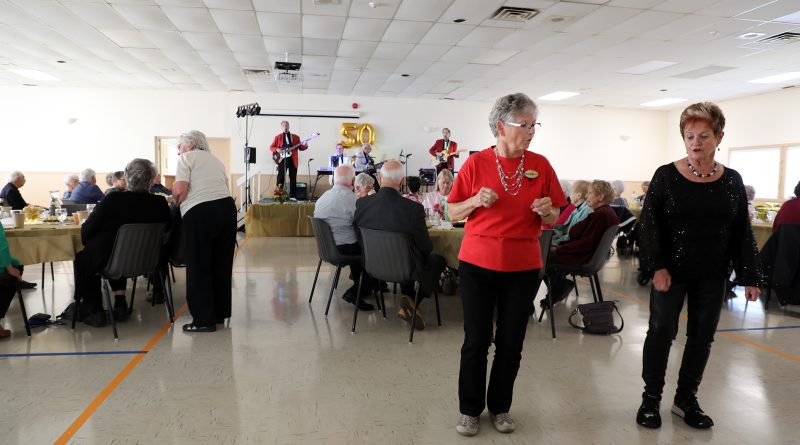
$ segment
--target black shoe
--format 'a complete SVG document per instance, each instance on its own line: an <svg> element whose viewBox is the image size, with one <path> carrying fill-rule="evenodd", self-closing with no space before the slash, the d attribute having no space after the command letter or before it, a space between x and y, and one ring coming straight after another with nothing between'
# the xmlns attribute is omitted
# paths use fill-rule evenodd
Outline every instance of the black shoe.
<svg viewBox="0 0 800 445"><path fill-rule="evenodd" d="M164 292L162 291L153 291L155 292L149 293L146 297L146 301L149 302L156 304L164 304L165 300Z"/></svg>
<svg viewBox="0 0 800 445"><path fill-rule="evenodd" d="M575 282L566 278L562 284L557 286L555 284L552 289L547 290L552 295L553 305L561 301L566 300L569 295L575 287ZM549 310L549 303L547 298L545 298L540 301L540 305L543 310Z"/></svg>
<svg viewBox="0 0 800 445"><path fill-rule="evenodd" d="M643 394L642 403L637 413L636 422L642 426L653 429L660 428L662 421L660 414L660 397Z"/></svg>
<svg viewBox="0 0 800 445"><path fill-rule="evenodd" d="M188 324L184 324L182 328L184 332L216 332L216 325L204 326L195 325L193 322Z"/></svg>
<svg viewBox="0 0 800 445"><path fill-rule="evenodd" d="M358 309L362 311L375 311L374 305L367 303L363 298L359 300ZM343 294L343 299L347 302L353 304L356 302L355 291L348 290Z"/></svg>
<svg viewBox="0 0 800 445"><path fill-rule="evenodd" d="M673 414L683 418L686 424L694 428L703 429L707 429L715 425L712 419L702 411L695 396L692 396L680 401L676 398L671 410Z"/></svg>
<svg viewBox="0 0 800 445"><path fill-rule="evenodd" d="M83 323L95 327L102 327L106 326L108 322L107 315L105 311L100 310L92 313L87 316L83 319Z"/></svg>
<svg viewBox="0 0 800 445"><path fill-rule="evenodd" d="M32 289L36 287L37 285L36 283L28 282L24 280L20 280L19 285L20 289Z"/></svg>

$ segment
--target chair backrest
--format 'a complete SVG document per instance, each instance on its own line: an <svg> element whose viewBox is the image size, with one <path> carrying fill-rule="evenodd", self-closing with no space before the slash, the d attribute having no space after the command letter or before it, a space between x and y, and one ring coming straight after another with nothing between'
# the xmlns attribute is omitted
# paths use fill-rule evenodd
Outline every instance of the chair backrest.
<svg viewBox="0 0 800 445"><path fill-rule="evenodd" d="M389 282L401 282L413 279L415 267L408 235L403 233L370 229L359 227L364 261L364 268L369 275L378 280Z"/></svg>
<svg viewBox="0 0 800 445"><path fill-rule="evenodd" d="M161 223L142 223L138 224L125 224L118 230L109 262L103 272L103 276L110 279L129 278L136 277L151 272L156 269L159 259L159 254L162 243L165 224Z"/></svg>
<svg viewBox="0 0 800 445"><path fill-rule="evenodd" d="M590 273L597 273L604 265L609 258L609 253L614 239L619 229L617 224L606 229L591 259L582 267Z"/></svg>
<svg viewBox="0 0 800 445"><path fill-rule="evenodd" d="M185 252L184 243L182 233L182 223L178 223L172 230L171 239L173 241L168 241L168 244L171 244L168 260L173 267L186 267Z"/></svg>
<svg viewBox="0 0 800 445"><path fill-rule="evenodd" d="M333 265L338 265L347 260L351 260L355 257L341 254L336 246L332 231L328 223L322 219L309 216L317 245L319 258L324 261Z"/></svg>
<svg viewBox="0 0 800 445"><path fill-rule="evenodd" d="M543 277L548 264L551 244L554 233L554 230L550 229L543 229L540 234L539 241L541 251L542 265L540 272L540 279Z"/></svg>

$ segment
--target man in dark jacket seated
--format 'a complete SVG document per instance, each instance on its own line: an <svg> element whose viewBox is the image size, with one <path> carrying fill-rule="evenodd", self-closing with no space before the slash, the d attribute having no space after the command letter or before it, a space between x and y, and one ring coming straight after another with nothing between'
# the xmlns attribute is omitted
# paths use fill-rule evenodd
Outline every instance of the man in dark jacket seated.
<svg viewBox="0 0 800 445"><path fill-rule="evenodd" d="M551 247L550 256L548 261L547 274L549 285L548 291L552 297L553 303L564 300L575 287L574 281L567 279L564 273L559 271L555 266L559 264L575 266L585 265L592 257L606 230L611 227L620 224L616 214L609 205L614 198L614 189L607 181L595 180L590 184L587 196L587 204L594 210L584 220L572 227L569 233L570 240L558 246ZM541 302L542 307L546 308L548 304L545 298Z"/></svg>
<svg viewBox="0 0 800 445"><path fill-rule="evenodd" d="M23 173L19 171L14 171L9 175L8 182L2 189L0 192L0 198L5 200L6 206L10 206L14 210L20 210L29 205L23 198L19 190L19 189L25 185L26 179Z"/></svg>
<svg viewBox="0 0 800 445"><path fill-rule="evenodd" d="M426 296L436 291L439 279L446 265L443 257L431 254L433 248L425 222L425 212L422 204L404 198L398 190L404 178L403 168L399 161L389 160L384 163L380 170L380 190L376 193L357 200L354 221L355 226L371 229L404 233L409 235L416 266L415 273L420 286L420 295ZM402 307L399 313L400 317L414 324L415 329L424 329L424 321L420 310L414 317L413 312L414 302L407 295L413 295L412 287L407 284L401 287L405 295L401 301Z"/></svg>
<svg viewBox="0 0 800 445"><path fill-rule="evenodd" d="M100 201L81 228L81 235L84 249L77 254L74 262L75 274L75 301L83 300L83 308L89 313L83 320L86 324L97 327L105 326L107 318L103 311L100 279L99 274L107 264L112 251L117 232L122 225L134 223L167 223L171 215L166 200L162 197L148 193L156 171L151 161L144 159L134 159L125 167L125 175L128 187L126 192L112 193ZM115 301L113 311L115 319L121 321L127 319L128 312L125 297L125 280L111 280L110 284L115 294Z"/></svg>

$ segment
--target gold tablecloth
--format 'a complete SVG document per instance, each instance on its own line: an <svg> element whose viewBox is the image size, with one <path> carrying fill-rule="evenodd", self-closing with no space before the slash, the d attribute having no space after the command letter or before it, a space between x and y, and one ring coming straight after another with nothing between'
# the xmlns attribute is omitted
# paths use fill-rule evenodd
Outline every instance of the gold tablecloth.
<svg viewBox="0 0 800 445"><path fill-rule="evenodd" d="M18 229L4 229L12 256L17 257L22 265L27 265L47 262L62 261L74 261L75 254L83 248L80 232L80 226L74 225L48 225L44 224L32 225L26 224L24 228Z"/></svg>
<svg viewBox="0 0 800 445"><path fill-rule="evenodd" d="M429 233L433 246L432 254L437 254L444 257L448 266L457 269L459 265L458 255L464 234L464 228L454 228L450 230L441 230L434 228L430 228Z"/></svg>
<svg viewBox="0 0 800 445"><path fill-rule="evenodd" d="M313 216L314 204L305 202L288 202L284 204L274 203L252 205L248 210L245 216L245 228L247 237L295 237L300 236L307 237L314 236L308 216Z"/></svg>
<svg viewBox="0 0 800 445"><path fill-rule="evenodd" d="M759 250L763 248L772 233L772 223L768 223L760 222L756 221L751 224Z"/></svg>

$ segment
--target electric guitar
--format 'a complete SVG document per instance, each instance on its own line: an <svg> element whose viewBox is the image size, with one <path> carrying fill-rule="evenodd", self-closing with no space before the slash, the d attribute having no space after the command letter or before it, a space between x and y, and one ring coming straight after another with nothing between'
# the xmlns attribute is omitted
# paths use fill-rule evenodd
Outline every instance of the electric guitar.
<svg viewBox="0 0 800 445"><path fill-rule="evenodd" d="M293 151L299 147L316 138L321 134L317 132L311 134L308 138L295 145L288 147L280 148L272 153L272 157L275 163L278 164L286 158L292 155Z"/></svg>
<svg viewBox="0 0 800 445"><path fill-rule="evenodd" d="M447 163L450 157L456 154L470 151L467 149L458 149L454 152L450 153L446 153L443 151L435 155L431 156L432 165L436 166Z"/></svg>

